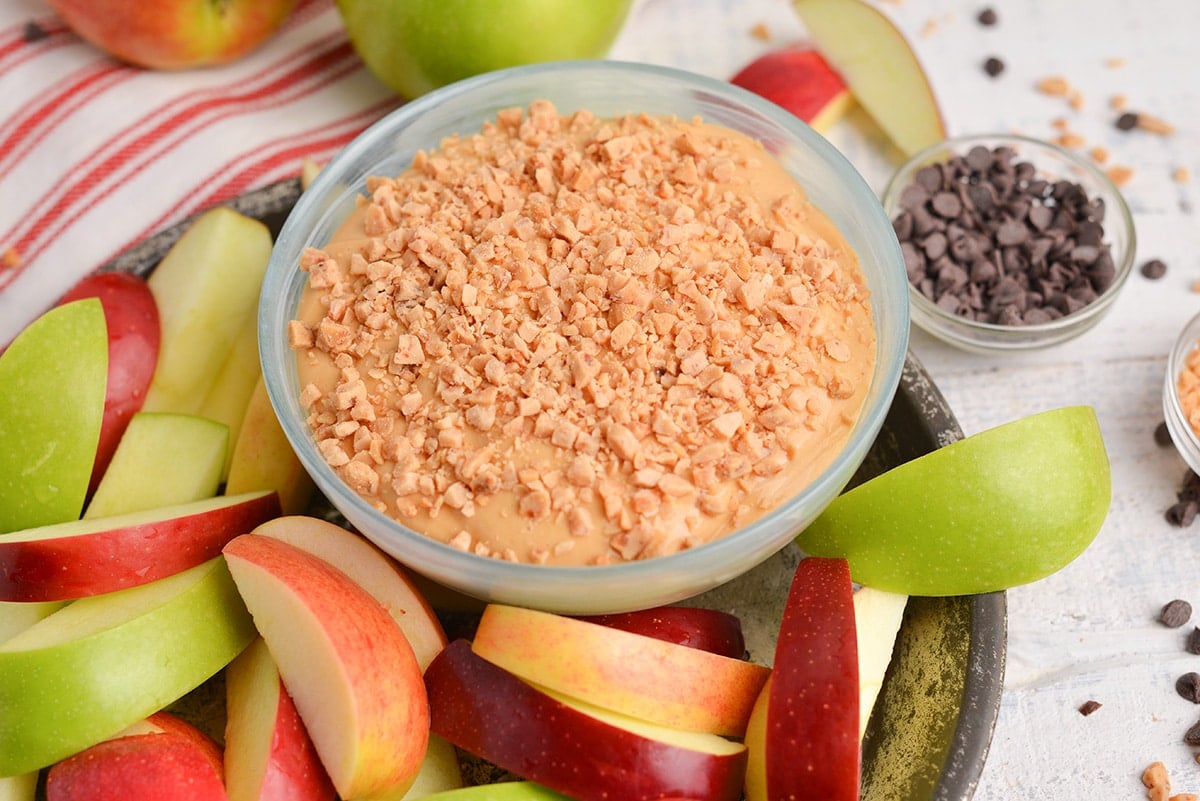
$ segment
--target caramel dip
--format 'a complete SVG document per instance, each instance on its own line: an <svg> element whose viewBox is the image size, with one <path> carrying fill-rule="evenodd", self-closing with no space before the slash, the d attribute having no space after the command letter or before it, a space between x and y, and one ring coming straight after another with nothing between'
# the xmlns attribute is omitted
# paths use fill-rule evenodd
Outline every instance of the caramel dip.
<svg viewBox="0 0 1200 801"><path fill-rule="evenodd" d="M368 179L369 194L324 249L308 249L299 265L310 276L289 336L298 361L302 404L326 462L360 495L405 526L457 548L506 560L562 565L600 565L669 554L726 535L793 496L830 464L845 444L868 389L877 352L869 294L854 252L786 171L755 140L716 124L639 115L604 120L584 110L563 116L547 101L502 111L476 135L450 137L432 152L419 152L403 175Z"/></svg>

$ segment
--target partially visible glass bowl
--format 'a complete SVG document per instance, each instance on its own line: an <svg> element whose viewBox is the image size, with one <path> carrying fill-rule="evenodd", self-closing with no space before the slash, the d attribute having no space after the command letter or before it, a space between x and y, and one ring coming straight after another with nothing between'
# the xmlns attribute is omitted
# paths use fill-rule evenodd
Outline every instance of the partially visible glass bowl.
<svg viewBox="0 0 1200 801"><path fill-rule="evenodd" d="M355 528L411 568L438 583L476 598L569 613L611 612L675 602L724 583L777 553L837 495L863 460L882 425L899 382L907 350L909 315L904 267L891 225L872 189L836 149L797 118L761 98L728 83L658 66L603 61L542 64L487 74L441 89L403 106L359 136L326 166L303 194L279 235L264 282L259 321L260 350L266 386L284 431L316 485ZM779 159L841 231L856 252L872 293L878 351L868 395L846 446L827 469L792 498L746 527L705 545L666 556L608 566L563 567L507 562L462 551L417 533L372 507L347 486L321 458L300 403L295 355L285 335L308 277L296 267L304 248L326 243L363 194L367 176L400 174L418 150L435 147L446 135L474 133L501 109L527 106L535 99L550 99L564 114L584 107L600 116L641 113L702 119L736 129L757 139Z"/></svg>
<svg viewBox="0 0 1200 801"><path fill-rule="evenodd" d="M916 154L899 169L885 188L882 201L886 212L893 222L903 209L902 195L923 167L943 163L956 156L964 156L974 147L1010 147L1015 153L1014 161L1027 161L1037 169L1037 177L1049 180L1067 180L1080 185L1090 198L1099 200L1103 205L1104 240L1109 246L1113 268L1112 280L1096 298L1079 309L1047 322L1017 325L978 321L943 309L909 281L912 322L938 339L968 351L1010 351L1036 349L1058 344L1078 336L1097 324L1110 309L1132 269L1136 240L1133 220L1124 198L1113 182L1090 160L1049 142L1018 135L980 134L951 138Z"/></svg>
<svg viewBox="0 0 1200 801"><path fill-rule="evenodd" d="M1200 435L1193 426L1192 419L1200 420L1200 364L1189 365L1189 359L1200 357L1200 313L1184 326L1173 345L1168 357L1163 389L1163 405L1164 419L1173 443L1184 460L1193 471L1200 474ZM1181 393L1180 386L1182 377L1185 388Z"/></svg>

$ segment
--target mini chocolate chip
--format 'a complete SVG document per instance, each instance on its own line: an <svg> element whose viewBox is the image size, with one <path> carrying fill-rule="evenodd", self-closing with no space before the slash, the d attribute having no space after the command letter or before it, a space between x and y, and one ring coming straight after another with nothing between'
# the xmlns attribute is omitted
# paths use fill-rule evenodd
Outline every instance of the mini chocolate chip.
<svg viewBox="0 0 1200 801"><path fill-rule="evenodd" d="M1156 426L1154 432L1154 440L1156 444L1163 447L1172 445L1172 439L1167 425L1164 420Z"/></svg>
<svg viewBox="0 0 1200 801"><path fill-rule="evenodd" d="M1186 640L1185 649L1188 653L1200 655L1200 627L1193 627Z"/></svg>
<svg viewBox="0 0 1200 801"><path fill-rule="evenodd" d="M1184 742L1190 746L1200 746L1200 722L1197 722L1190 727L1185 733L1184 738Z"/></svg>
<svg viewBox="0 0 1200 801"><path fill-rule="evenodd" d="M1180 676L1176 681L1176 691L1181 697L1194 703L1200 703L1200 673L1194 672L1189 672Z"/></svg>
<svg viewBox="0 0 1200 801"><path fill-rule="evenodd" d="M1162 260L1155 258L1147 261L1141 265L1140 270L1141 274L1145 277L1152 280L1156 280L1163 277L1167 270L1167 266Z"/></svg>
<svg viewBox="0 0 1200 801"><path fill-rule="evenodd" d="M1080 706L1079 709L1080 714L1084 716L1088 716L1100 709L1102 704L1094 700L1089 699Z"/></svg>
<svg viewBox="0 0 1200 801"><path fill-rule="evenodd" d="M1163 606L1161 610L1159 618L1161 623L1166 626L1172 628L1177 628L1183 626L1191 618L1192 612L1191 604L1185 600L1179 599L1174 599Z"/></svg>
<svg viewBox="0 0 1200 801"><path fill-rule="evenodd" d="M979 24L986 26L992 26L996 24L998 20L997 12L992 7L986 7L980 11L977 17Z"/></svg>
<svg viewBox="0 0 1200 801"><path fill-rule="evenodd" d="M1115 125L1120 130L1127 131L1137 127L1139 121L1137 113L1129 112L1124 112L1118 116Z"/></svg>
<svg viewBox="0 0 1200 801"><path fill-rule="evenodd" d="M1190 526L1195 521L1199 505L1195 500L1179 501L1166 510L1165 519L1171 524L1175 526L1185 528Z"/></svg>
<svg viewBox="0 0 1200 801"><path fill-rule="evenodd" d="M26 43L33 43L41 41L48 38L49 34L42 26L35 21L28 21L25 25L23 30L22 37Z"/></svg>
<svg viewBox="0 0 1200 801"><path fill-rule="evenodd" d="M998 77L1004 70L1006 65L1004 61L997 57L991 56L984 61L983 68L985 73L990 77Z"/></svg>

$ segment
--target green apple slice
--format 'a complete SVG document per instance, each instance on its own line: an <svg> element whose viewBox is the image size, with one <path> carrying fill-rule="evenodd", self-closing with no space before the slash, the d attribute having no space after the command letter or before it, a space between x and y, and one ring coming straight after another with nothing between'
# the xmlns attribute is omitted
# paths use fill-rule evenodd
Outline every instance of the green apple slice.
<svg viewBox="0 0 1200 801"><path fill-rule="evenodd" d="M82 511L97 450L104 411L108 353L107 328L100 300L89 298L59 306L43 314L18 335L0 357L0 533L77 519Z"/></svg>
<svg viewBox="0 0 1200 801"><path fill-rule="evenodd" d="M42 768L109 737L183 696L228 664L255 637L255 629L223 560L218 557L174 576L134 588L76 601L0 645L0 776L15 775Z"/></svg>
<svg viewBox="0 0 1200 801"><path fill-rule="evenodd" d="M283 513L291 515L300 514L308 508L314 485L288 440L270 402L264 383L260 378L247 403L237 439L231 447L232 457L230 461L225 491L230 494L249 491L273 489L278 493Z"/></svg>
<svg viewBox="0 0 1200 801"><path fill-rule="evenodd" d="M216 207L197 218L168 252L147 281L161 312L162 334L158 364L143 409L147 411L198 413L251 316L255 315L262 281L273 244L269 230L263 223L225 207Z"/></svg>
<svg viewBox="0 0 1200 801"><path fill-rule="evenodd" d="M537 783L523 780L513 780L480 785L476 785L438 792L423 796L423 801L571 801L568 797Z"/></svg>
<svg viewBox="0 0 1200 801"><path fill-rule="evenodd" d="M1039 413L976 434L898 466L840 495L797 538L797 543L808 555L846 557L855 581L874 588L909 595L941 596L971 594L1002 590L1044 578L1070 563L1093 541L1105 520L1111 499L1110 467L1096 415L1089 406L1070 406Z"/></svg>
<svg viewBox="0 0 1200 801"><path fill-rule="evenodd" d="M895 145L907 156L946 139L945 124L927 75L904 35L882 11L864 0L793 0L793 6L818 49L850 87L851 93Z"/></svg>
<svg viewBox="0 0 1200 801"><path fill-rule="evenodd" d="M132 417L107 469L84 514L84 518L106 517L196 501L216 495L228 447L229 431L225 425L204 417L162 412L139 412Z"/></svg>
<svg viewBox="0 0 1200 801"><path fill-rule="evenodd" d="M233 453L233 444L237 441L250 398L261 378L257 333L257 314L250 314L246 319L231 348L227 359L216 376L209 392L199 410L201 416L223 423L228 427L230 444L222 470L222 480L228 475Z"/></svg>

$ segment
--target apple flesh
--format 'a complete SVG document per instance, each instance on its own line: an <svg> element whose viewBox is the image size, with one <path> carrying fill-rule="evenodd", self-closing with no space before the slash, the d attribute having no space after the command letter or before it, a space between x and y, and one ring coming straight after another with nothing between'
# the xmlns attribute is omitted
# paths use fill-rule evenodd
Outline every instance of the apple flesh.
<svg viewBox="0 0 1200 801"><path fill-rule="evenodd" d="M354 47L371 72L401 96L410 99L455 81L493 70L539 62L603 57L618 34L631 6L631 0L508 0L501 9L489 0L338 0L338 7Z"/></svg>
<svg viewBox="0 0 1200 801"><path fill-rule="evenodd" d="M166 413L139 412L130 419L119 444L83 515L85 519L106 517L172 506L213 497L217 494L229 436L227 426L203 417Z"/></svg>
<svg viewBox="0 0 1200 801"><path fill-rule="evenodd" d="M214 379L213 384L198 411L199 415L224 424L228 427L230 444L222 471L222 479L227 478L235 445L238 440L251 398L261 378L257 334L257 315L250 315L243 321L243 329L235 338L227 358Z"/></svg>
<svg viewBox="0 0 1200 801"><path fill-rule="evenodd" d="M1045 411L983 431L904 463L838 496L796 539L801 549L811 555L847 558L855 581L874 588L907 595L942 596L973 594L1002 590L1046 577L1070 563L1095 539L1107 515L1112 493L1109 461L1095 412L1088 406L1071 406Z"/></svg>
<svg viewBox="0 0 1200 801"><path fill-rule="evenodd" d="M279 513L278 501L273 492L260 492L231 496L221 496L169 507L163 507L112 517L86 519L10 533L0 537L0 600L37 602L67 600L117 591L171 576L217 556L227 542Z"/></svg>
<svg viewBox="0 0 1200 801"><path fill-rule="evenodd" d="M0 533L77 519L81 514L89 486L104 416L108 353L107 329L101 301L90 297L49 310L26 327L0 356Z"/></svg>
<svg viewBox="0 0 1200 801"><path fill-rule="evenodd" d="M258 637L226 668L226 717L224 763L225 781L229 801L334 801L336 793L264 641Z"/></svg>
<svg viewBox="0 0 1200 801"><path fill-rule="evenodd" d="M471 786L436 793L421 797L425 801L572 801L567 797L535 782L519 780L511 780Z"/></svg>
<svg viewBox="0 0 1200 801"><path fill-rule="evenodd" d="M607 711L535 687L476 654L467 640L454 640L438 655L424 674L430 702L432 731L463 749L530 780L580 801L599 801L615 798L643 801L668 797L682 797L712 801L736 801L741 794L747 749L740 743L714 735L666 728Z"/></svg>
<svg viewBox="0 0 1200 801"><path fill-rule="evenodd" d="M130 273L115 271L94 274L81 280L60 300L59 305L90 297L98 298L102 306L106 322L108 355L106 389L103 419L88 492L94 491L110 461L132 417L142 406L156 366L161 335L157 305L145 279Z"/></svg>
<svg viewBox="0 0 1200 801"><path fill-rule="evenodd" d="M881 10L865 0L793 0L793 7L800 17L813 43L849 86L854 97L884 132L893 144L907 157L946 139L945 124L928 76L905 36Z"/></svg>
<svg viewBox="0 0 1200 801"><path fill-rule="evenodd" d="M160 712L148 719L144 727L138 727L96 744L55 764L46 772L46 801L228 801L224 785L220 746L192 725L168 713Z"/></svg>
<svg viewBox="0 0 1200 801"><path fill-rule="evenodd" d="M476 654L527 681L587 703L667 727L725 735L742 736L754 702L771 671L764 666L561 615L501 604L489 604L481 617L471 646Z"/></svg>
<svg viewBox="0 0 1200 801"><path fill-rule="evenodd" d="M735 659L744 659L746 647L740 618L729 612L701 607L673 606L660 606L647 609L597 615L581 616L582 620L705 651Z"/></svg>
<svg viewBox="0 0 1200 801"><path fill-rule="evenodd" d="M799 43L760 55L740 70L729 80L734 84L757 94L789 111L821 133L828 132L846 113L853 104L853 97L843 79L829 64L820 53L807 43Z"/></svg>
<svg viewBox="0 0 1200 801"><path fill-rule="evenodd" d="M262 222L225 207L217 207L201 214L173 245L147 281L158 306L163 329L158 363L143 409L198 414L246 325L246 320L256 314L261 285L272 246L270 231Z"/></svg>
<svg viewBox="0 0 1200 801"><path fill-rule="evenodd" d="M75 601L0 645L0 771L0 776L20 774L46 767L109 737L174 702L225 667L254 638L255 630L222 558L215 558L187 571L142 586Z"/></svg>
<svg viewBox="0 0 1200 801"><path fill-rule="evenodd" d="M420 668L405 634L382 606L344 573L323 560L276 538L246 533L225 545L225 558L239 590L275 662L339 796L350 799L400 799L417 777L426 749L429 730L429 708Z"/></svg>
<svg viewBox="0 0 1200 801"><path fill-rule="evenodd" d="M770 682L756 705L746 739L749 757L745 788L747 801L787 798L799 801L858 801L859 795L860 758L859 725L859 679L856 626L849 568L845 560L808 557L800 561L792 581L782 617Z"/></svg>
<svg viewBox="0 0 1200 801"><path fill-rule="evenodd" d="M260 377L247 402L239 427L239 434L232 446L226 485L226 493L271 489L278 493L284 514L293 515L301 513L308 508L314 489L313 482L289 443L270 402L265 386Z"/></svg>
<svg viewBox="0 0 1200 801"><path fill-rule="evenodd" d="M227 63L241 58L271 36L291 12L295 0L200 0L167 0L151 3L128 2L124 0L49 0L49 5L79 36L112 55L136 66L155 69L183 69Z"/></svg>
<svg viewBox="0 0 1200 801"><path fill-rule="evenodd" d="M881 690L891 661L897 636L902 625L908 596L860 586L854 593L853 599L859 672L859 706L860 716L859 739L864 736L876 701Z"/></svg>

